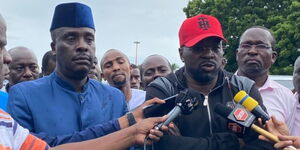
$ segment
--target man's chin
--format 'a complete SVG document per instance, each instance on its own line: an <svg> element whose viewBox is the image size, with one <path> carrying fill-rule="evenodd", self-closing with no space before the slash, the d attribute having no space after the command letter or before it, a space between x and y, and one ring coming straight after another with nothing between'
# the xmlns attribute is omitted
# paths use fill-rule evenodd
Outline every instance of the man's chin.
<svg viewBox="0 0 300 150"><path fill-rule="evenodd" d="M193 76L194 80L196 80L198 82L203 84L207 84L211 83L212 80L216 78L218 74L218 70L216 69L214 70L209 71L201 70L200 72L194 73L194 78Z"/></svg>
<svg viewBox="0 0 300 150"><path fill-rule="evenodd" d="M113 80L113 84L117 87L119 87L125 85L126 81L127 80Z"/></svg>
<svg viewBox="0 0 300 150"><path fill-rule="evenodd" d="M73 79L78 80L82 80L87 77L88 74L88 70L80 70L76 71L72 74L73 78Z"/></svg>
<svg viewBox="0 0 300 150"><path fill-rule="evenodd" d="M255 76L263 74L263 70L260 68L247 68L249 69L245 69L246 74L250 76Z"/></svg>

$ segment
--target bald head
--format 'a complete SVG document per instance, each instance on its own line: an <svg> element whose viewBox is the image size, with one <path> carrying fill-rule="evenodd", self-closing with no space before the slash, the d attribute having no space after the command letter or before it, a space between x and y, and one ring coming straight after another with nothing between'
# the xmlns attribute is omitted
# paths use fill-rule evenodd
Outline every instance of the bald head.
<svg viewBox="0 0 300 150"><path fill-rule="evenodd" d="M168 65L171 69L171 66L168 60L168 59L163 56L156 54L148 56L144 61L143 60L142 67L149 64L150 63L152 63L157 60L163 61L164 63L168 64Z"/></svg>
<svg viewBox="0 0 300 150"><path fill-rule="evenodd" d="M126 61L130 62L129 61L129 60L127 56L122 52L120 50L114 49L110 49L106 51L103 56L100 62L100 66L102 70L103 68L104 62L102 61L107 61L105 59L109 56L114 55L112 54L117 54L121 56L126 59Z"/></svg>
<svg viewBox="0 0 300 150"><path fill-rule="evenodd" d="M16 47L11 49L7 52L11 55L12 61L9 66L10 71L9 78L9 84L12 85L25 81L33 80L38 78L39 71L37 59L34 53L29 49L25 47Z"/></svg>
<svg viewBox="0 0 300 150"><path fill-rule="evenodd" d="M36 62L37 60L37 59L35 55L32 50L28 49L30 48L19 46L21 47L16 47L11 49L8 51L11 56L13 61L20 58L31 58L35 60Z"/></svg>

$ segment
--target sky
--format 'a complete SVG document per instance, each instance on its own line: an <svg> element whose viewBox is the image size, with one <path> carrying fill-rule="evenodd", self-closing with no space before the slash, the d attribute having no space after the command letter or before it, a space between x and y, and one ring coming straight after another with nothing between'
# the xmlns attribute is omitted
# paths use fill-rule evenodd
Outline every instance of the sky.
<svg viewBox="0 0 300 150"><path fill-rule="evenodd" d="M106 50L113 49L117 49L125 53L128 57L131 63L135 63L136 44L133 41L139 41L137 52L137 63L141 64L146 57L153 54L157 54L165 56L171 63L175 63L182 67L183 64L180 59L178 51L179 44L178 33L180 26L186 17L182 9L187 6L189 0L103 0L83 0L75 2L80 2L88 5L92 8L96 29L96 55L100 60ZM8 50L17 46L24 46L29 48L34 51L40 65L43 56L46 51L51 50L50 44L51 40L49 30L55 6L61 3L76 1L48 0L0 0L0 12L6 21L8 28L7 32L8 42L6 47Z"/></svg>

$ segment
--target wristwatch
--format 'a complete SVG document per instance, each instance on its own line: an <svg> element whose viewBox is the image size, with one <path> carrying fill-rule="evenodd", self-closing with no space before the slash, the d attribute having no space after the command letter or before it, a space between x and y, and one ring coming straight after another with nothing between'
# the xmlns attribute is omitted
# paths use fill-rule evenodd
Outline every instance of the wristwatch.
<svg viewBox="0 0 300 150"><path fill-rule="evenodd" d="M127 118L129 126L130 126L136 123L136 121L132 113L133 112L128 112L127 114Z"/></svg>

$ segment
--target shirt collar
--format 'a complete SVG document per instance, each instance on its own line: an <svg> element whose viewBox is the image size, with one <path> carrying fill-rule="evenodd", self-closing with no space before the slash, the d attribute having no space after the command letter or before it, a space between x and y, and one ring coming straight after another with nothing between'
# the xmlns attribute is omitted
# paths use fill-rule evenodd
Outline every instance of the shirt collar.
<svg viewBox="0 0 300 150"><path fill-rule="evenodd" d="M270 79L268 75L267 79L262 87L258 88L259 92L261 90L268 90L268 89L272 90L277 87L277 85L272 83L271 79ZM239 76L238 73L238 69L234 74Z"/></svg>
<svg viewBox="0 0 300 150"><path fill-rule="evenodd" d="M62 79L58 76L56 71L52 72L54 73L51 73L50 77L53 78L54 78L54 79L60 86L64 88L75 92L75 90L73 86L66 81ZM82 93L86 91L89 86L88 86L89 84L88 83L90 82L89 78L87 78L87 82L85 83L83 87L83 91Z"/></svg>
<svg viewBox="0 0 300 150"><path fill-rule="evenodd" d="M259 92L261 90L265 90L269 89L272 90L277 88L281 88L277 85L279 84L269 78L269 75L263 86L259 88Z"/></svg>

